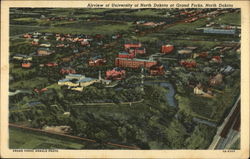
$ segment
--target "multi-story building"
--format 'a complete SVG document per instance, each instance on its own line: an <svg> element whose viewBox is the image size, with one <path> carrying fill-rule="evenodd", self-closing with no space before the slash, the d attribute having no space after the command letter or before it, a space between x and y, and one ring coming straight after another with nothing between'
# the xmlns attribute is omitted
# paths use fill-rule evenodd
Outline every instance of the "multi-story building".
<svg viewBox="0 0 250 159"><path fill-rule="evenodd" d="M152 66L157 64L157 61L144 59L132 58L134 59L124 58L116 58L115 61L115 65L118 67L123 67L138 68L142 67L146 68L150 68Z"/></svg>

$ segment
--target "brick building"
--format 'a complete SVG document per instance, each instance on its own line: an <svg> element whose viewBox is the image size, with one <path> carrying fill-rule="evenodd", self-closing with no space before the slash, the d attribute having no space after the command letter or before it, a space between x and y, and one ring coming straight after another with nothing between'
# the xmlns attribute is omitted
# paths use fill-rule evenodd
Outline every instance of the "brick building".
<svg viewBox="0 0 250 159"><path fill-rule="evenodd" d="M157 61L152 60L140 59L135 58L131 59L125 58L116 58L115 63L116 66L119 67L125 67L134 68L138 68L142 67L149 68L152 66L157 64Z"/></svg>
<svg viewBox="0 0 250 159"><path fill-rule="evenodd" d="M125 51L126 50L128 50L130 48L138 48L142 47L142 44L140 43L128 43L124 44Z"/></svg>

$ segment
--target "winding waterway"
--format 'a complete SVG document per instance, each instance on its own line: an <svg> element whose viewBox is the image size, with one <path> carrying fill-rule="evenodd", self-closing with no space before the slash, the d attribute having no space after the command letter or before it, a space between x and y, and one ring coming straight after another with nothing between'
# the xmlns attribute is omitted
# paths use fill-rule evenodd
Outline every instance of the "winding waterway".
<svg viewBox="0 0 250 159"><path fill-rule="evenodd" d="M148 85L157 85L165 88L168 89L167 93L165 94L167 102L170 106L177 107L177 103L176 102L175 97L174 97L176 92L172 84L168 82L157 82L151 81L147 81L143 84Z"/></svg>

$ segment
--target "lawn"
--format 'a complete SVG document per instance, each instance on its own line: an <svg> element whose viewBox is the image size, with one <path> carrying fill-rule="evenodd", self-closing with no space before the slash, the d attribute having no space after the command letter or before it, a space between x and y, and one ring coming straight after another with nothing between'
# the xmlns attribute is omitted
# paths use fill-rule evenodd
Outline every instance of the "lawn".
<svg viewBox="0 0 250 159"><path fill-rule="evenodd" d="M10 25L10 36L13 36L26 33L31 32L39 31L40 29L44 29L45 27L34 26L22 25L22 26L20 25L16 26L18 25L14 26L16 25Z"/></svg>
<svg viewBox="0 0 250 159"><path fill-rule="evenodd" d="M124 23L118 24L120 23L114 24L108 24L106 23L102 24L102 22L96 22L95 24L87 22L83 22L85 23L70 24L66 25L63 27L55 27L42 30L40 31L43 32L51 32L62 33L81 34L81 33L86 34L105 34L110 35L121 31L125 31L129 30L132 25L132 23Z"/></svg>
<svg viewBox="0 0 250 159"><path fill-rule="evenodd" d="M180 110L182 110L191 115L199 118L215 122L220 122L225 112L231 108L235 101L238 94L237 90L239 90L239 83L237 83L232 87L234 88L228 88L226 89L221 93L216 94L214 98L208 98L195 95L191 94L184 96L176 95L176 98L178 102Z"/></svg>
<svg viewBox="0 0 250 159"><path fill-rule="evenodd" d="M215 18L214 22L220 24L236 25L240 25L241 23L241 19L240 15L241 17L240 13L229 13L222 15Z"/></svg>
<svg viewBox="0 0 250 159"><path fill-rule="evenodd" d="M200 19L196 21L191 23L181 23L170 27L165 29L164 31L163 29L163 32L168 33L176 33L174 34L183 33L187 33L194 32L196 28L198 28L203 26L207 23L206 22L205 23L206 19Z"/></svg>
<svg viewBox="0 0 250 159"><path fill-rule="evenodd" d="M74 142L70 140L65 139L65 137L58 137L50 136L46 134L38 133L24 130L10 127L9 130L9 136L10 134L9 141L9 148L14 149L19 149L17 148L26 149L35 149L40 148L47 149L45 148L52 149L75 149L79 149L83 148L84 145L76 141Z"/></svg>
<svg viewBox="0 0 250 159"><path fill-rule="evenodd" d="M34 77L36 78L32 78L28 80L21 80L17 82L11 83L10 86L11 89L33 89L34 87L45 86L47 83L48 85L48 79L43 77L44 78L40 77ZM21 70L21 68L19 69L15 69L15 71L18 71L23 72L25 71ZM35 71L34 69L33 71Z"/></svg>

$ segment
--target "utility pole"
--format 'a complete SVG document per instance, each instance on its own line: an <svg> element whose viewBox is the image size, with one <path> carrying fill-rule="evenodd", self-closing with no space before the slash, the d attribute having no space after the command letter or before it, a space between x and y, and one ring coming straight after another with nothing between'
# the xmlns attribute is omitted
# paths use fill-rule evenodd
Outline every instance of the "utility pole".
<svg viewBox="0 0 250 159"><path fill-rule="evenodd" d="M144 68L142 66L141 71L141 91L144 92Z"/></svg>
<svg viewBox="0 0 250 159"><path fill-rule="evenodd" d="M102 79L101 75L101 71L99 69L99 79L100 83Z"/></svg>

